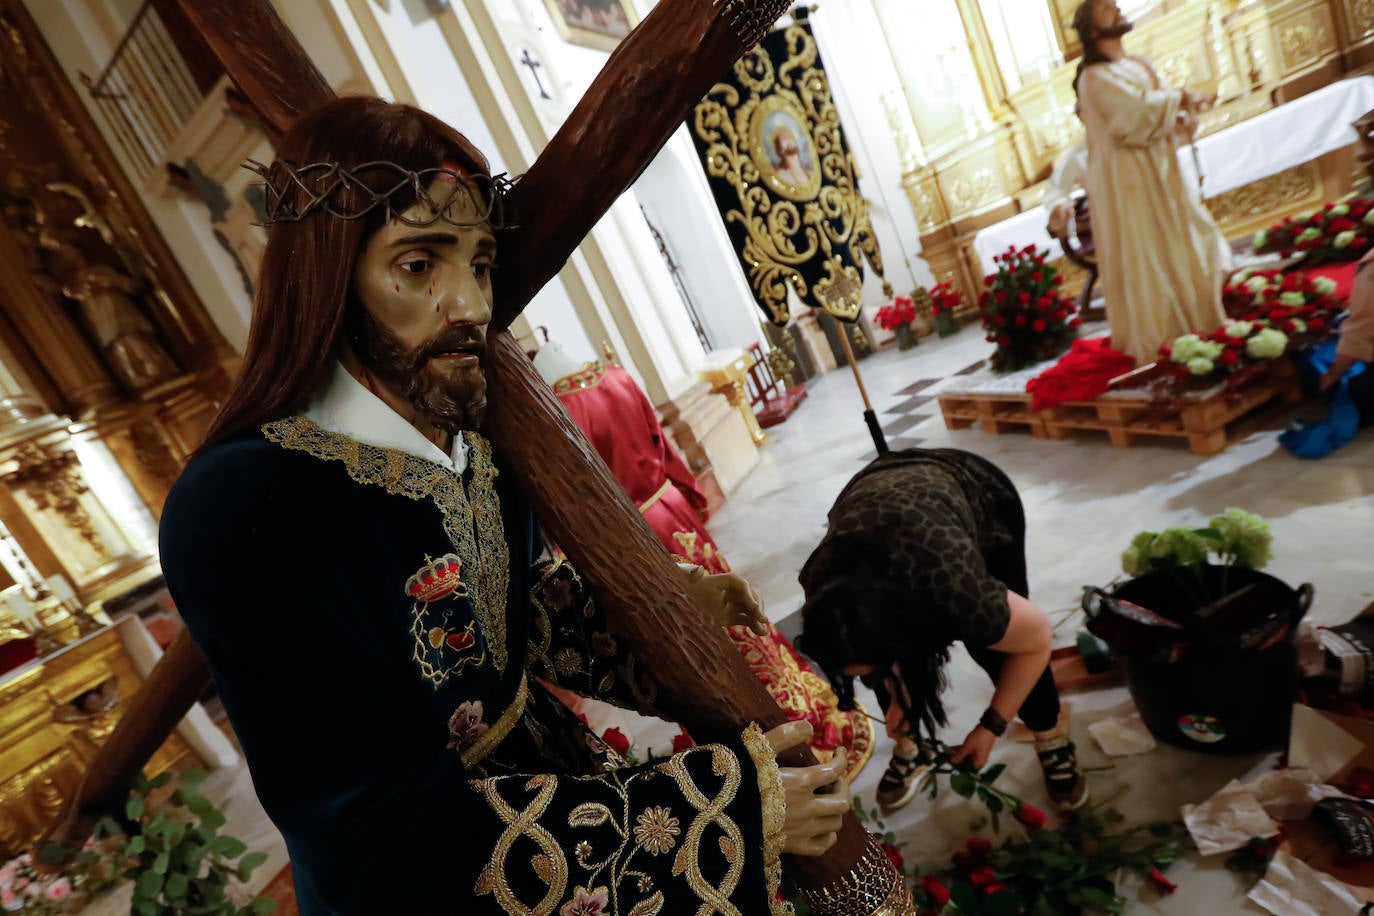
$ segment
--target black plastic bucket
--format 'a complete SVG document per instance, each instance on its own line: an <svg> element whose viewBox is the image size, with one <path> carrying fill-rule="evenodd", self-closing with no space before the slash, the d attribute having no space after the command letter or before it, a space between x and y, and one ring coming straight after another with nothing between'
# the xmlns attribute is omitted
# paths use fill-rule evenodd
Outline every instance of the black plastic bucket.
<svg viewBox="0 0 1374 916"><path fill-rule="evenodd" d="M1171 630L1186 651L1174 662L1111 649L1145 725L1161 741L1195 751L1214 754L1239 754L1286 747L1291 719L1291 707L1298 694L1297 626L1311 604L1312 588L1308 584L1296 589L1265 573L1237 567L1206 566L1199 569L1158 570L1119 585L1110 593L1091 588L1083 599L1091 631L1100 615L1116 613L1114 598L1130 602L1183 625L1186 635ZM1236 634L1218 634L1199 621L1195 613L1204 603L1199 596L1236 590L1253 585L1287 629L1261 648L1247 648Z"/></svg>

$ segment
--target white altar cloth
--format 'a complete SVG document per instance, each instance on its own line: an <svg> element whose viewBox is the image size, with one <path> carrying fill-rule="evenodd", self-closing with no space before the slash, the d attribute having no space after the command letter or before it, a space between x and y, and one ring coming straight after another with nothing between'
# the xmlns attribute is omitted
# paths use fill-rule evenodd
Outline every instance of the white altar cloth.
<svg viewBox="0 0 1374 916"><path fill-rule="evenodd" d="M1339 81L1197 141L1197 150L1204 177L1203 195L1211 198L1320 157L1355 142L1359 137L1351 124L1374 107L1374 75ZM1058 243L1046 230L1047 215L1037 206L985 229L975 235L973 246L986 273L994 272L993 256L1012 246L1020 248L1033 244L1057 256L1062 253ZM1195 173L1190 148L1180 149L1180 164L1191 180Z"/></svg>

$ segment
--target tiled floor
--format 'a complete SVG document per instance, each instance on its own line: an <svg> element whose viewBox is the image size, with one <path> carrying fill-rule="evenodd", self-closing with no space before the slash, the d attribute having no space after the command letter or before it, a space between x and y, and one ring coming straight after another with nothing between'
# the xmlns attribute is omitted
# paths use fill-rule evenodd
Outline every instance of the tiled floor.
<svg viewBox="0 0 1374 916"><path fill-rule="evenodd" d="M1202 521L1229 505L1263 514L1274 528L1276 557L1269 571L1292 583L1313 582L1318 593L1310 617L1321 622L1341 622L1369 604L1374 592L1367 541L1374 527L1374 430L1324 460L1305 463L1286 454L1275 439L1293 412L1272 416L1267 426L1210 459L1191 454L1182 442L1145 443L1130 449L1114 449L1101 435L1063 441L1038 440L1023 432L994 437L975 429L947 431L935 403L923 394L935 380L975 370L989 347L972 327L947 340L926 339L913 351L887 351L860 363L867 386L892 445L968 448L995 461L1016 481L1027 508L1031 597L1057 619L1057 642L1070 643L1081 624L1078 606L1083 585L1104 585L1120 574L1119 555L1136 531ZM824 531L825 513L845 481L874 455L851 374L835 372L811 383L810 397L785 425L773 428L759 468L735 491L712 522L711 531L734 568L746 575L768 602L769 616L790 636L799 628L797 572ZM1272 754L1220 759L1164 746L1140 757L1107 758L1094 747L1084 727L1097 718L1131 708L1123 686L1065 697L1072 711L1074 735L1097 799L1123 792L1117 807L1134 820L1177 817L1179 804L1203 799L1229 779L1273 765ZM1180 914L1263 912L1244 899L1248 886L1223 868L1219 858L1179 862L1170 872L1181 888L1168 898L1146 889L1127 912ZM976 805L946 793L932 803L920 799L888 820L917 862L947 856L980 818ZM962 737L985 707L991 688L983 673L960 651L952 662L952 686L946 698L952 741ZM1031 748L1002 741L993 756L1008 763L1004 784L1036 803L1045 800ZM884 741L854 789L869 801L891 747Z"/></svg>

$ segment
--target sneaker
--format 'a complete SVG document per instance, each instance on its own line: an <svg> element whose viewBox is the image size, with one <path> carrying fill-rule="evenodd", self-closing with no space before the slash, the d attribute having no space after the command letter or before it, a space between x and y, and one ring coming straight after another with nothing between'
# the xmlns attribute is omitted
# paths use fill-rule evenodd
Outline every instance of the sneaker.
<svg viewBox="0 0 1374 916"><path fill-rule="evenodd" d="M875 796L876 803L886 812L894 811L908 804L927 783L930 777L930 766L915 756L907 757L895 752L879 783Z"/></svg>
<svg viewBox="0 0 1374 916"><path fill-rule="evenodd" d="M1087 802L1090 794L1087 782L1078 766L1074 744L1064 735L1050 739L1036 742L1035 749L1040 762L1051 803L1060 810L1071 810L1079 808Z"/></svg>

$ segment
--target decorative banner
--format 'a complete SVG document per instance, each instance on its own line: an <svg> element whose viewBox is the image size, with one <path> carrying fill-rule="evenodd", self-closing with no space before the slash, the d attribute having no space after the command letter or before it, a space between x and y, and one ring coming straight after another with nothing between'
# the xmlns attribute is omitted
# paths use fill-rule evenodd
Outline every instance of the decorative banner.
<svg viewBox="0 0 1374 916"><path fill-rule="evenodd" d="M856 170L804 8L796 10L797 23L767 35L757 47L738 62L727 79L715 85L695 110L692 133L719 209L759 305L770 321L783 326L789 321L788 286L806 303L845 321L855 321L861 308L863 275L857 253L861 252L881 278L881 254L869 221L868 204L858 192Z"/></svg>

